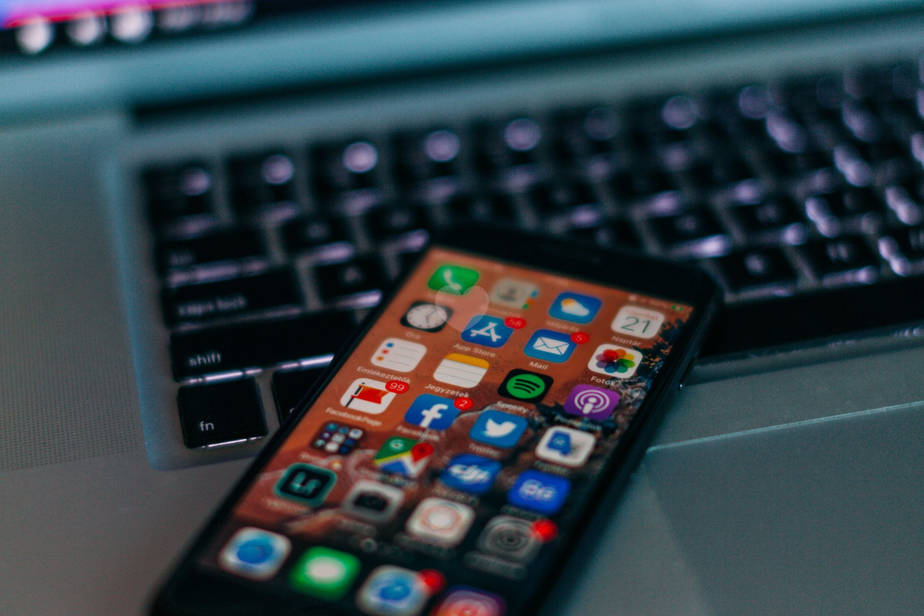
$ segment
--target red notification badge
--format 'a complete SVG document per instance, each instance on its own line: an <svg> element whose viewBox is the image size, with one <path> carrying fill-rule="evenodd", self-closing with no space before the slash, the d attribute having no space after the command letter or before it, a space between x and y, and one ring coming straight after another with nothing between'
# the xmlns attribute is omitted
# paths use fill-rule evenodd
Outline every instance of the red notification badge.
<svg viewBox="0 0 924 616"><path fill-rule="evenodd" d="M505 325L513 329L520 329L526 326L526 320L518 317L506 317L504 321Z"/></svg>
<svg viewBox="0 0 924 616"><path fill-rule="evenodd" d="M391 380L386 383L386 390L393 393L400 394L407 392L409 390L409 386L407 382L396 380Z"/></svg>

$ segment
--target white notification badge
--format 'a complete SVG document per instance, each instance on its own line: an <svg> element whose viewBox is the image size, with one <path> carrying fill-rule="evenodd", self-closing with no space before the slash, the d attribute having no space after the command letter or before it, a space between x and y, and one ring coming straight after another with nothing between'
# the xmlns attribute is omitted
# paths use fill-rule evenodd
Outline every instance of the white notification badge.
<svg viewBox="0 0 924 616"><path fill-rule="evenodd" d="M647 339L653 338L658 332L664 320L664 314L660 312L643 307L627 305L622 307L618 312L611 325L613 331L630 336Z"/></svg>

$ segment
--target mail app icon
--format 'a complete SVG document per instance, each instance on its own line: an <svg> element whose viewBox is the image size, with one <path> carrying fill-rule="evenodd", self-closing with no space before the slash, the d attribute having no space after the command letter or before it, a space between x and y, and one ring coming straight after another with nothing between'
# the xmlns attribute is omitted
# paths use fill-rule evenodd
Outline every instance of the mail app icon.
<svg viewBox="0 0 924 616"><path fill-rule="evenodd" d="M527 343L524 351L527 356L550 362L559 363L567 361L576 347L569 334L547 329L538 329L531 337Z"/></svg>

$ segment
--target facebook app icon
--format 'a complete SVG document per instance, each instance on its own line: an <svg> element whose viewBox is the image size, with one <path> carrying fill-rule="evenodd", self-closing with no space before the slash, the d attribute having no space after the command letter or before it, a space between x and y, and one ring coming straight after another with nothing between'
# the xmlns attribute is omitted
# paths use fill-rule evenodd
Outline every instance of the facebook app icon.
<svg viewBox="0 0 924 616"><path fill-rule="evenodd" d="M459 414L453 403L453 399L429 394L424 394L417 397L405 414L404 420L409 423L426 429L441 430L448 428Z"/></svg>

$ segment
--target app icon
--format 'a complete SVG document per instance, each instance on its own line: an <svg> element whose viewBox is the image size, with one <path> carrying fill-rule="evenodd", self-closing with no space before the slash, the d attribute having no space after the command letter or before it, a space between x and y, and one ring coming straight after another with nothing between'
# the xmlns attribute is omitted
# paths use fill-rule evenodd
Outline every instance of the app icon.
<svg viewBox="0 0 924 616"><path fill-rule="evenodd" d="M357 605L364 612L373 616L410 616L418 614L430 595L430 590L425 584L419 573L399 567L386 565L375 568L357 593Z"/></svg>
<svg viewBox="0 0 924 616"><path fill-rule="evenodd" d="M429 302L421 301L414 301L401 318L401 324L416 329L428 332L436 332L441 330L446 324L452 314L452 310L445 306Z"/></svg>
<svg viewBox="0 0 924 616"><path fill-rule="evenodd" d="M642 353L637 350L613 344L602 344L596 348L588 363L587 367L594 372L618 378L628 378L634 375L642 359Z"/></svg>
<svg viewBox="0 0 924 616"><path fill-rule="evenodd" d="M489 295L489 299L492 303L517 309L528 309L532 302L538 295L538 286L528 281L509 278L504 278L497 281L494 285Z"/></svg>
<svg viewBox="0 0 924 616"><path fill-rule="evenodd" d="M417 478L426 467L434 452L433 446L428 443L402 437L390 437L383 445L376 454L374 458L374 463L381 471L404 476L410 478Z"/></svg>
<svg viewBox="0 0 924 616"><path fill-rule="evenodd" d="M463 295L476 283L479 277L479 272L473 269L455 265L442 265L436 269L429 279L428 284L429 288L440 292L458 295Z"/></svg>
<svg viewBox="0 0 924 616"><path fill-rule="evenodd" d="M582 417L597 421L603 421L608 419L619 403L620 397L617 392L589 385L576 385L571 391L563 406L565 412L571 415Z"/></svg>
<svg viewBox="0 0 924 616"><path fill-rule="evenodd" d="M593 450L596 439L592 434L563 426L555 426L546 431L536 448L535 453L540 459L572 467L579 467L586 462Z"/></svg>
<svg viewBox="0 0 924 616"><path fill-rule="evenodd" d="M540 329L534 332L523 350L527 356L546 361L557 363L565 362L571 355L577 345L571 339L570 334L547 329Z"/></svg>
<svg viewBox="0 0 924 616"><path fill-rule="evenodd" d="M394 516L404 499L404 494L402 490L382 483L368 480L361 480L356 483L348 494L341 507L345 512L353 516L379 523L388 521Z"/></svg>
<svg viewBox="0 0 924 616"><path fill-rule="evenodd" d="M501 318L485 315L477 315L471 319L466 327L461 334L461 338L465 341L489 347L495 348L500 347L505 344L515 329L507 326Z"/></svg>
<svg viewBox="0 0 924 616"><path fill-rule="evenodd" d="M321 428L315 436L312 442L312 447L330 453L337 453L341 455L345 455L351 453L364 435L364 431L359 428L334 422L328 422Z"/></svg>
<svg viewBox="0 0 924 616"><path fill-rule="evenodd" d="M508 501L515 506L537 512L546 515L553 515L561 509L570 490L570 481L562 477L534 470L527 470L522 473L508 492Z"/></svg>
<svg viewBox="0 0 924 616"><path fill-rule="evenodd" d="M404 373L414 370L425 354L427 349L424 345L397 338L388 338L381 343L373 355L371 361L373 365Z"/></svg>
<svg viewBox="0 0 924 616"><path fill-rule="evenodd" d="M491 519L478 539L478 547L481 551L503 557L511 560L524 561L528 560L534 556L542 544L538 536L533 533L531 523L525 520L511 516L501 515Z"/></svg>
<svg viewBox="0 0 924 616"><path fill-rule="evenodd" d="M528 426L528 422L526 418L494 410L485 410L480 415L470 431L470 436L475 440L487 444L499 447L511 447L517 444L520 438Z"/></svg>
<svg viewBox="0 0 924 616"><path fill-rule="evenodd" d="M291 545L287 537L253 527L246 527L237 531L222 550L219 556L219 563L222 568L230 572L250 578L260 580L266 580L273 576L279 569L291 549Z"/></svg>
<svg viewBox="0 0 924 616"><path fill-rule="evenodd" d="M578 323L588 323L594 319L602 304L600 299L592 296L580 294L572 292L564 292L559 295L548 310L551 317Z"/></svg>
<svg viewBox="0 0 924 616"><path fill-rule="evenodd" d="M449 589L447 596L441 601L431 616L503 616L505 612L505 603L502 598L497 595L465 586L454 586Z"/></svg>
<svg viewBox="0 0 924 616"><path fill-rule="evenodd" d="M469 507L463 504L436 497L430 497L423 500L414 511L406 525L406 530L412 535L435 542L447 547L453 546L459 543L467 532L474 518L474 511Z"/></svg>
<svg viewBox="0 0 924 616"><path fill-rule="evenodd" d="M353 381L341 398L340 402L346 408L371 414L378 414L383 413L397 394L386 391L386 382L365 378L361 378Z"/></svg>
<svg viewBox="0 0 924 616"><path fill-rule="evenodd" d="M404 420L409 423L426 429L445 430L451 425L460 412L454 407L453 399L429 394L422 394L416 398L405 414Z"/></svg>
<svg viewBox="0 0 924 616"><path fill-rule="evenodd" d="M318 597L330 600L335 600L344 596L359 572L361 567L359 559L350 554L319 546L315 546L307 550L294 566L289 575L289 581L293 589Z"/></svg>
<svg viewBox="0 0 924 616"><path fill-rule="evenodd" d="M655 337L664 321L664 313L636 306L623 306L618 312L611 325L612 331L635 337L649 339Z"/></svg>
<svg viewBox="0 0 924 616"><path fill-rule="evenodd" d="M553 379L549 376L520 369L513 369L508 373L498 389L501 395L528 402L537 402L541 400L553 383Z"/></svg>
<svg viewBox="0 0 924 616"><path fill-rule="evenodd" d="M491 459L471 454L461 454L453 457L443 471L441 475L441 481L451 488L475 494L483 494L490 490L495 478L501 467L501 463Z"/></svg>
<svg viewBox="0 0 924 616"><path fill-rule="evenodd" d="M334 472L327 469L305 464L294 464L289 466L275 487L275 491L278 496L300 501L311 506L317 506L321 504L336 482L337 478Z"/></svg>
<svg viewBox="0 0 924 616"><path fill-rule="evenodd" d="M489 368L489 363L480 358L458 353L450 353L443 359L434 372L433 377L438 381L465 388L470 388L477 385Z"/></svg>

